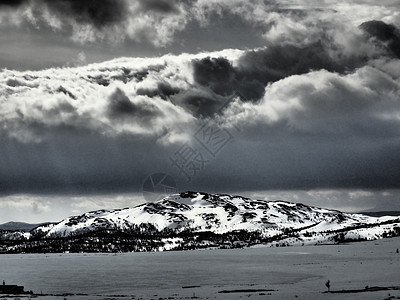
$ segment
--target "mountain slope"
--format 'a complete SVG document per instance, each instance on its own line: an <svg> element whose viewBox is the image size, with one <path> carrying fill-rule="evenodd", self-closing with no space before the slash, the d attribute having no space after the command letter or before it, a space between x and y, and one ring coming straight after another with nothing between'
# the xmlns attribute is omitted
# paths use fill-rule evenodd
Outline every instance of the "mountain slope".
<svg viewBox="0 0 400 300"><path fill-rule="evenodd" d="M169 196L155 203L148 203L132 208L120 209L111 211L101 210L70 217L56 224L47 224L36 228L18 238L18 233L3 233L2 240L14 240L4 251L21 251L21 240L25 250L31 249L32 242L39 251L43 248L47 251L134 251L174 250L214 247L234 247L264 244L279 246L301 244L336 243L351 240L367 240L400 235L400 218L391 216L377 218L358 214L349 214L336 211L281 201L271 201L253 200L239 196L221 195L213 195L205 193L187 192Z"/></svg>

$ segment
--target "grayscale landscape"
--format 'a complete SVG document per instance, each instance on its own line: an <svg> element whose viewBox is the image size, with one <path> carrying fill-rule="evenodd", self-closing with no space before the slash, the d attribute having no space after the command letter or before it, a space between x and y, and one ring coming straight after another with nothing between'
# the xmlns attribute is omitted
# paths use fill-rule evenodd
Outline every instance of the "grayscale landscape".
<svg viewBox="0 0 400 300"><path fill-rule="evenodd" d="M400 2L396 0L189 0L0 0L0 299L248 299L400 299L399 260L400 214Z"/></svg>

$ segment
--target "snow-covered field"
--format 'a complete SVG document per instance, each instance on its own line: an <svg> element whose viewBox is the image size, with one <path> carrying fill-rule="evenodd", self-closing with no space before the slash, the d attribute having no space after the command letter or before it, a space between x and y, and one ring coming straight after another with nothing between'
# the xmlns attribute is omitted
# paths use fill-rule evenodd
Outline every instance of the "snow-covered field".
<svg viewBox="0 0 400 300"><path fill-rule="evenodd" d="M38 299L186 299L193 297L200 299L386 299L400 299L400 290L368 291L356 293L326 293L325 281L330 280L331 291L364 289L367 285L371 287L400 287L399 269L400 265L400 254L395 252L400 246L400 237L388 239L347 244L279 248L261 247L243 249L145 253L103 254L21 254L0 256L0 279L6 280L7 284L25 285L25 290L32 290L36 293L54 294L51 296L38 296ZM61 296L65 292L73 295ZM230 293L219 293L226 290Z"/></svg>

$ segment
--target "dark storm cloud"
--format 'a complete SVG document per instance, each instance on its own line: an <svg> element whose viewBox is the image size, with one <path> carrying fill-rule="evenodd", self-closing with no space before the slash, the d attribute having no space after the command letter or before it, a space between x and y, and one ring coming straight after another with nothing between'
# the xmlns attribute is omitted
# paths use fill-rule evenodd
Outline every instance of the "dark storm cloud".
<svg viewBox="0 0 400 300"><path fill-rule="evenodd" d="M136 92L137 95L145 95L149 97L153 97L158 96L164 100L171 96L179 93L180 91L177 87L172 87L169 83L165 82L159 82L158 84L157 82L157 87L152 89L150 88L138 88Z"/></svg>
<svg viewBox="0 0 400 300"><path fill-rule="evenodd" d="M84 192L103 193L122 190L131 191L139 190L143 180L151 170L148 166L156 162L162 167L167 167L163 156L158 156L152 139L136 139L127 137L118 140L97 135L92 132L65 132L59 131L58 136L54 136L45 142L29 144L6 138L1 139L5 142L0 148L0 194L9 193L46 193L63 192L80 193Z"/></svg>
<svg viewBox="0 0 400 300"><path fill-rule="evenodd" d="M91 24L98 28L116 23L122 22L126 17L127 5L125 0L103 0L99 1L93 0L82 0L78 1L74 0L38 0L31 3L35 9L33 10L41 10L40 6L43 2L47 8L49 8L51 13L64 18L73 18L76 22L86 24ZM26 0L0 0L0 6L7 6L16 8L30 1Z"/></svg>
<svg viewBox="0 0 400 300"><path fill-rule="evenodd" d="M82 0L78 1L74 0L43 0L44 2L53 13L66 17L70 17L80 23L92 24L98 28L120 22L126 17L126 11L127 7L124 0L104 0L100 1L92 0Z"/></svg>
<svg viewBox="0 0 400 300"><path fill-rule="evenodd" d="M12 32L22 32L18 27L22 23L33 31L35 35L41 38L47 34L57 43L64 44L60 47L64 49L69 47L74 48L74 44L95 43L107 44L107 46L123 45L125 54L130 53L127 48L133 44L137 48L142 49L142 53L148 53L147 48L158 48L171 43L176 32L184 29L188 18L187 13L182 9L183 3L160 0L156 1L126 0L37 0L33 1L3 1L0 6L8 9L0 10L0 25L6 24ZM65 46L65 37L70 38L73 43ZM126 40L130 41L129 45L123 44ZM101 52L92 50L94 54ZM46 43L51 43L50 37Z"/></svg>
<svg viewBox="0 0 400 300"><path fill-rule="evenodd" d="M397 62L376 42L385 45L396 38L396 34L386 28L377 31L375 38L359 33L358 24L354 27L358 34L355 41L345 33L340 34L338 43L331 31L312 31L313 38L296 43L289 39L296 35L289 31L288 40L271 39L267 47L250 50L226 50L215 53L168 55L158 58L125 58L83 67L46 70L39 72L17 72L5 70L0 73L0 91L7 101L0 102L1 110L13 116L1 115L0 130L4 144L0 149L0 181L4 191L19 190L63 189L67 187L79 189L138 189L146 176L155 172L165 172L173 175L183 189L220 190L291 189L321 187L326 188L398 188L400 183L400 171L393 167L399 164L399 85L395 75ZM186 143L198 151L207 151L193 138L198 129L213 117L220 127L229 131L234 138L214 157L207 156L205 168L189 184L185 184L179 171L170 164L170 157ZM393 65L391 73L387 71L389 64ZM313 39L323 32L319 40ZM237 93L244 95L238 100Z"/></svg>
<svg viewBox="0 0 400 300"><path fill-rule="evenodd" d="M174 13L178 12L178 8L176 7L175 0L139 0L139 2L143 9L157 12L162 13Z"/></svg>
<svg viewBox="0 0 400 300"><path fill-rule="evenodd" d="M286 135L281 133L276 137L268 135L264 136L264 142L251 140L239 146L246 149L245 153L239 149L238 142L232 144L232 148L219 157L204 175L200 175L196 184L203 185L216 190L221 189L249 190L278 189L306 189L324 188L328 189L347 188L361 188L372 189L399 188L400 172L392 166L400 163L397 153L399 149L399 145L393 142L391 146L386 148L378 147L370 147L373 140L368 141L364 140L363 148L353 142L347 140L345 144L342 139L328 138L319 140L307 137L300 138L290 135ZM212 177L212 182L206 179ZM230 163L229 169L225 166ZM227 176L227 172L232 175Z"/></svg>
<svg viewBox="0 0 400 300"><path fill-rule="evenodd" d="M365 58L356 54L338 59L332 58L329 54L329 48L320 42L303 46L287 45L272 45L263 49L247 51L238 61L238 66L234 67L227 59L222 57L214 58L209 57L193 61L193 74L195 82L202 86L206 86L216 93L224 96L233 94L238 91L246 99L254 101L261 99L264 94L264 90L268 83L274 82L289 76L299 74L304 74L314 70L324 69L329 71L342 73L349 72L366 63Z"/></svg>
<svg viewBox="0 0 400 300"><path fill-rule="evenodd" d="M166 65L160 65L156 64L147 66L138 70L137 69L133 70L129 68L124 67L116 69L108 68L101 68L98 73L94 75L90 74L83 78L90 82L95 82L99 85L105 86L109 86L113 82L120 81L125 84L132 81L136 81L139 82L144 80L151 73L157 73L164 69ZM143 89L141 94L145 95L149 94L150 95L160 94L169 95L174 91L174 87L170 89L168 83L160 82L158 89Z"/></svg>
<svg viewBox="0 0 400 300"><path fill-rule="evenodd" d="M56 92L60 92L65 94L66 95L67 95L74 100L76 100L77 99L75 95L66 89L62 86L60 86L56 91Z"/></svg>
<svg viewBox="0 0 400 300"><path fill-rule="evenodd" d="M240 141L231 145L234 149L228 149L234 153L241 147L246 149L237 160L233 154L230 158L232 162L230 166L232 174L243 174L245 169L253 170L246 175L252 178L242 184L241 188L250 183L255 189L272 188L349 188L353 187L366 188L398 188L400 180L400 171L393 167L400 163L399 157L395 154L400 150L398 138L400 133L397 113L400 108L399 96L400 90L398 82L380 71L370 67L362 67L353 73L342 75L325 71L311 72L306 75L297 75L285 78L270 85L267 89L262 102L256 105L240 104L230 108L231 112L226 118L236 126L229 127L234 133L235 127L241 128ZM218 161L217 169L228 163L228 156L224 155L221 159L226 161Z"/></svg>
<svg viewBox="0 0 400 300"><path fill-rule="evenodd" d="M246 99L254 101L258 100L263 96L266 83L262 83L265 79L260 80L254 76L250 76L238 68L234 68L228 60L222 57L214 58L207 57L200 60L193 60L193 74L195 82L202 86L209 88L215 93L222 96L231 96L238 92Z"/></svg>
<svg viewBox="0 0 400 300"><path fill-rule="evenodd" d="M340 190L344 188L372 190L378 198L381 189L400 189L400 121L399 3L395 0L369 1L349 1L344 5L337 5L337 1L268 1L258 0L178 1L154 0L86 1L56 0L0 1L1 50L0 99L0 194L43 193L82 193L85 199L89 192L102 194L132 191L140 193L143 181L149 174L163 172L173 176L180 190L200 190L214 192L241 192L271 189L302 190L304 195L309 189ZM182 154L182 146L192 154L202 154L205 160L204 168L196 171L189 183L170 159ZM232 137L214 157L198 139L202 137L213 139L209 131L203 131L211 123ZM122 56L144 56L153 58L118 58L111 61L72 68L80 51L89 63ZM43 71L12 71L6 61L14 61L18 69L25 70L32 66ZM1 198L0 209L4 216L13 206ZM115 205L112 198L107 205L98 202L96 209ZM195 53L199 54L166 55L157 57L166 53ZM301 194L294 201L303 201ZM354 203L363 201L361 195ZM315 196L316 205L321 197Z"/></svg>
<svg viewBox="0 0 400 300"><path fill-rule="evenodd" d="M197 118L204 118L211 117L217 113L230 99L221 96L209 90L202 90L192 89L190 90L181 92L181 93L175 96L171 99L174 104L179 106L183 108L191 114Z"/></svg>
<svg viewBox="0 0 400 300"><path fill-rule="evenodd" d="M200 60L193 60L193 75L195 82L203 86L207 86L217 94L224 95L232 93L232 85L236 79L235 71L231 64L227 59L222 57L214 58L207 57Z"/></svg>
<svg viewBox="0 0 400 300"><path fill-rule="evenodd" d="M20 80L13 78L9 78L6 82L7 85L11 87L25 87L23 86L34 88L34 87L38 87L38 84L36 83L32 83L28 80Z"/></svg>
<svg viewBox="0 0 400 300"><path fill-rule="evenodd" d="M92 55L107 48L107 57L114 57L113 48L116 44L121 45L118 55L131 55L133 48L135 55L157 55L160 51L164 53L178 53L204 50L209 51L230 48L245 49L266 46L270 47L291 45L300 48L305 46L310 47L322 41L325 53L336 52L343 55L343 46L357 43L359 32L355 29L363 20L354 26L347 14L348 6L338 7L336 11L332 10L336 6L331 1L325 2L317 9L311 5L289 1L253 1L237 0L233 5L231 1L212 1L120 0L115 1L109 0L100 1L90 0L75 1L71 0L39 0L27 1L27 9L11 9L13 15L0 17L0 21L11 28L24 24L38 36L50 34L53 39L46 42L58 46L64 47L66 36L74 42L69 45L72 49L78 45L88 46L85 50L92 54L87 56L90 62L96 61ZM5 62L19 68L18 62L9 49ZM66 62L66 58L51 53L52 60L48 59L47 64L54 60L61 65ZM258 80L254 80L249 91L256 89ZM98 48L90 48L87 44L103 44ZM45 49L42 43L37 43L36 49ZM248 96L248 98L258 98L259 92ZM395 24L395 13L390 14ZM353 62L352 57L348 58L347 63ZM16 1L14 7L23 2ZM26 58L23 64L28 65ZM353 1L349 6L354 6Z"/></svg>
<svg viewBox="0 0 400 300"><path fill-rule="evenodd" d="M354 65L350 65L346 62L336 61L328 54L328 50L322 43L318 42L304 46L288 45L273 45L262 50L249 51L242 57L239 62L243 72L243 77L254 78L258 80L265 85L269 82L273 82L292 75L306 73L312 70L316 70L325 69L329 71L342 73L347 70L351 71L355 66L360 64L356 58L351 60Z"/></svg>
<svg viewBox="0 0 400 300"><path fill-rule="evenodd" d="M382 21L373 20L371 21L365 22L360 25L361 28L373 36L374 36L380 40L385 41L389 41L398 38L399 33L396 27L390 24L386 24L386 23Z"/></svg>
<svg viewBox="0 0 400 300"><path fill-rule="evenodd" d="M372 36L376 38L380 41L384 42L385 45L390 53L395 57L400 58L400 33L399 29L395 26L391 24L387 24L382 21L373 20L371 21L365 22L360 25L362 29Z"/></svg>
<svg viewBox="0 0 400 300"><path fill-rule="evenodd" d="M158 110L158 108L151 104L142 102L143 103L137 104L133 103L125 93L121 89L117 88L114 93L109 96L109 100L108 113L111 118L116 119L121 119L132 118L139 121L143 123L149 124L154 117L161 115L161 111Z"/></svg>
<svg viewBox="0 0 400 300"><path fill-rule="evenodd" d="M120 115L134 115L138 110L137 106L135 106L125 94L122 90L118 89L116 89L116 90L111 96L110 94L109 100L110 102L109 107L111 115L119 116Z"/></svg>
<svg viewBox="0 0 400 300"><path fill-rule="evenodd" d="M0 0L0 6L4 6L17 7L27 2L27 0Z"/></svg>

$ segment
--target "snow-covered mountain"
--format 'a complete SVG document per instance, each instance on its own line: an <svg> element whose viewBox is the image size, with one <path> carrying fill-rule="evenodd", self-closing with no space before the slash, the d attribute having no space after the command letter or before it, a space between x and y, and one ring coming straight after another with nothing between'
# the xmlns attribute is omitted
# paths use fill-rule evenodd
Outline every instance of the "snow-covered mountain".
<svg viewBox="0 0 400 300"><path fill-rule="evenodd" d="M217 247L238 247L262 244L274 246L301 245L324 243L337 243L352 240L369 240L400 235L400 217L389 216L377 218L359 214L353 214L281 201L271 201L253 200L238 196L223 195L192 192L186 192L169 196L157 202L143 204L133 208L118 209L113 211L101 210L67 218L58 223L40 226L18 237L18 232L3 232L2 240L14 240L7 249L30 251L32 244L41 249L42 245L48 251L139 251L172 250ZM54 243L61 240L66 244ZM17 241L23 241L23 247Z"/></svg>

